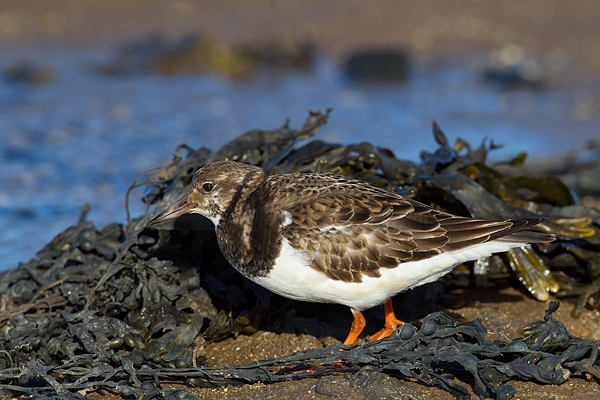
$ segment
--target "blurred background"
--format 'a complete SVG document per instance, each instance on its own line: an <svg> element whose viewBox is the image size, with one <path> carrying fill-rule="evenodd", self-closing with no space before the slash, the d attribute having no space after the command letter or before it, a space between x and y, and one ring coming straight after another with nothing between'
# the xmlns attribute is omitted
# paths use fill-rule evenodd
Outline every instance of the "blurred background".
<svg viewBox="0 0 600 400"><path fill-rule="evenodd" d="M596 156L600 123L600 2L594 0L416 1L306 0L301 1L81 0L0 0L0 270L12 268L31 257L57 234L76 221L84 203L92 206L88 218L101 228L112 221L125 222L125 192L139 174L169 160L178 144L215 149L248 129L277 129L290 117L292 127L300 127L310 109L334 108L329 121L317 139L344 144L366 141L392 150L397 157L418 161L420 151L436 149L430 125L436 121L452 141L459 137L478 147L486 138L504 146L492 155L503 160L526 150L532 160L563 160L567 157ZM133 216L144 212L139 190L132 197Z"/></svg>

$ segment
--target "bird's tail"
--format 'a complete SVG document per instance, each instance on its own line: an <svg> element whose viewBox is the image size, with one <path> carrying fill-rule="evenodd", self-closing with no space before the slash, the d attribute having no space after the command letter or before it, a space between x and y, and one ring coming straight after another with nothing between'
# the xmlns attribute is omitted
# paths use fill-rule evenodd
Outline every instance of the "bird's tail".
<svg viewBox="0 0 600 400"><path fill-rule="evenodd" d="M556 240L556 235L528 230L533 226L542 222L547 218L541 217L534 217L530 218L510 219L513 224L509 229L509 233L502 231L492 235L489 240L493 240L498 242L527 243L538 243L551 242Z"/></svg>

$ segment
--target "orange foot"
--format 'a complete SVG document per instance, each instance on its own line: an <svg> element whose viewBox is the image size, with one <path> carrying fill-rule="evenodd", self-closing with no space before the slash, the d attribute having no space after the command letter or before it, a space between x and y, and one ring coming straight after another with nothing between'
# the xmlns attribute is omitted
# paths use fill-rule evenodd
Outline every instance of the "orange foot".
<svg viewBox="0 0 600 400"><path fill-rule="evenodd" d="M351 329L345 341L344 340L344 345L350 345L354 343L363 330L366 325L366 322L361 312L353 309L351 309L354 318L351 327Z"/></svg>
<svg viewBox="0 0 600 400"><path fill-rule="evenodd" d="M399 326L403 324L403 321L399 320L395 317L391 298L388 298L384 304L385 316L385 323L384 328L370 337L371 341L382 339L391 335L395 330Z"/></svg>

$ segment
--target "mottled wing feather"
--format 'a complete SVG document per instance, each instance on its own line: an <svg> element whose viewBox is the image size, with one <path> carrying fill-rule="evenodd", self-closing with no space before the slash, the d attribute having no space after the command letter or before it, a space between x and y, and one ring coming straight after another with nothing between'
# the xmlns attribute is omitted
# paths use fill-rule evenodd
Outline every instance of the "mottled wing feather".
<svg viewBox="0 0 600 400"><path fill-rule="evenodd" d="M274 204L291 214L291 222L282 228L282 233L293 248L300 250L306 249L312 258L310 262L312 267L333 279L351 282L360 282L363 276L379 277L379 268L396 268L404 262L422 260L443 252L460 250L509 233L514 224L510 221L486 221L453 216L430 208L418 202L361 181L349 180L328 174L304 174L291 177L284 175L269 177L269 182L278 186L278 194ZM292 201L288 194L294 194Z"/></svg>

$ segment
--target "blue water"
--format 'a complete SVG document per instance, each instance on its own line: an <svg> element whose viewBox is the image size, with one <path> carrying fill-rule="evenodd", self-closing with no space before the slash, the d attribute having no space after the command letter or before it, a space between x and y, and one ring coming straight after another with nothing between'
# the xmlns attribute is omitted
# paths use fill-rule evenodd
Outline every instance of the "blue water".
<svg viewBox="0 0 600 400"><path fill-rule="evenodd" d="M52 68L56 76L52 82L42 85L0 82L0 254L0 270L9 269L30 258L57 234L76 221L80 209L86 202L92 206L88 218L101 228L109 222L125 220L124 194L140 172L168 161L176 145L186 143L195 148L205 146L214 149L241 133L254 128L273 129L282 125L289 116L293 127L302 126L308 109L321 110L334 107L329 122L316 138L346 144L364 141L392 149L398 157L417 161L421 150L436 148L431 131L431 121L436 120L452 141L460 137L478 146L486 136L506 145L494 155L508 158L525 149L534 157L564 152L596 134L597 121L578 123L571 119L572 96L568 88L547 89L539 92L507 92L483 82L478 73L463 65L415 63L407 83L359 84L349 81L333 61L325 58L319 59L313 72L276 73L264 71L245 81L230 81L216 75L166 77L155 75L113 77L98 75L93 68L109 59L109 54L76 52L56 53L4 53L0 62L0 70L18 60L26 59ZM132 198L133 216L144 212L139 190Z"/></svg>

